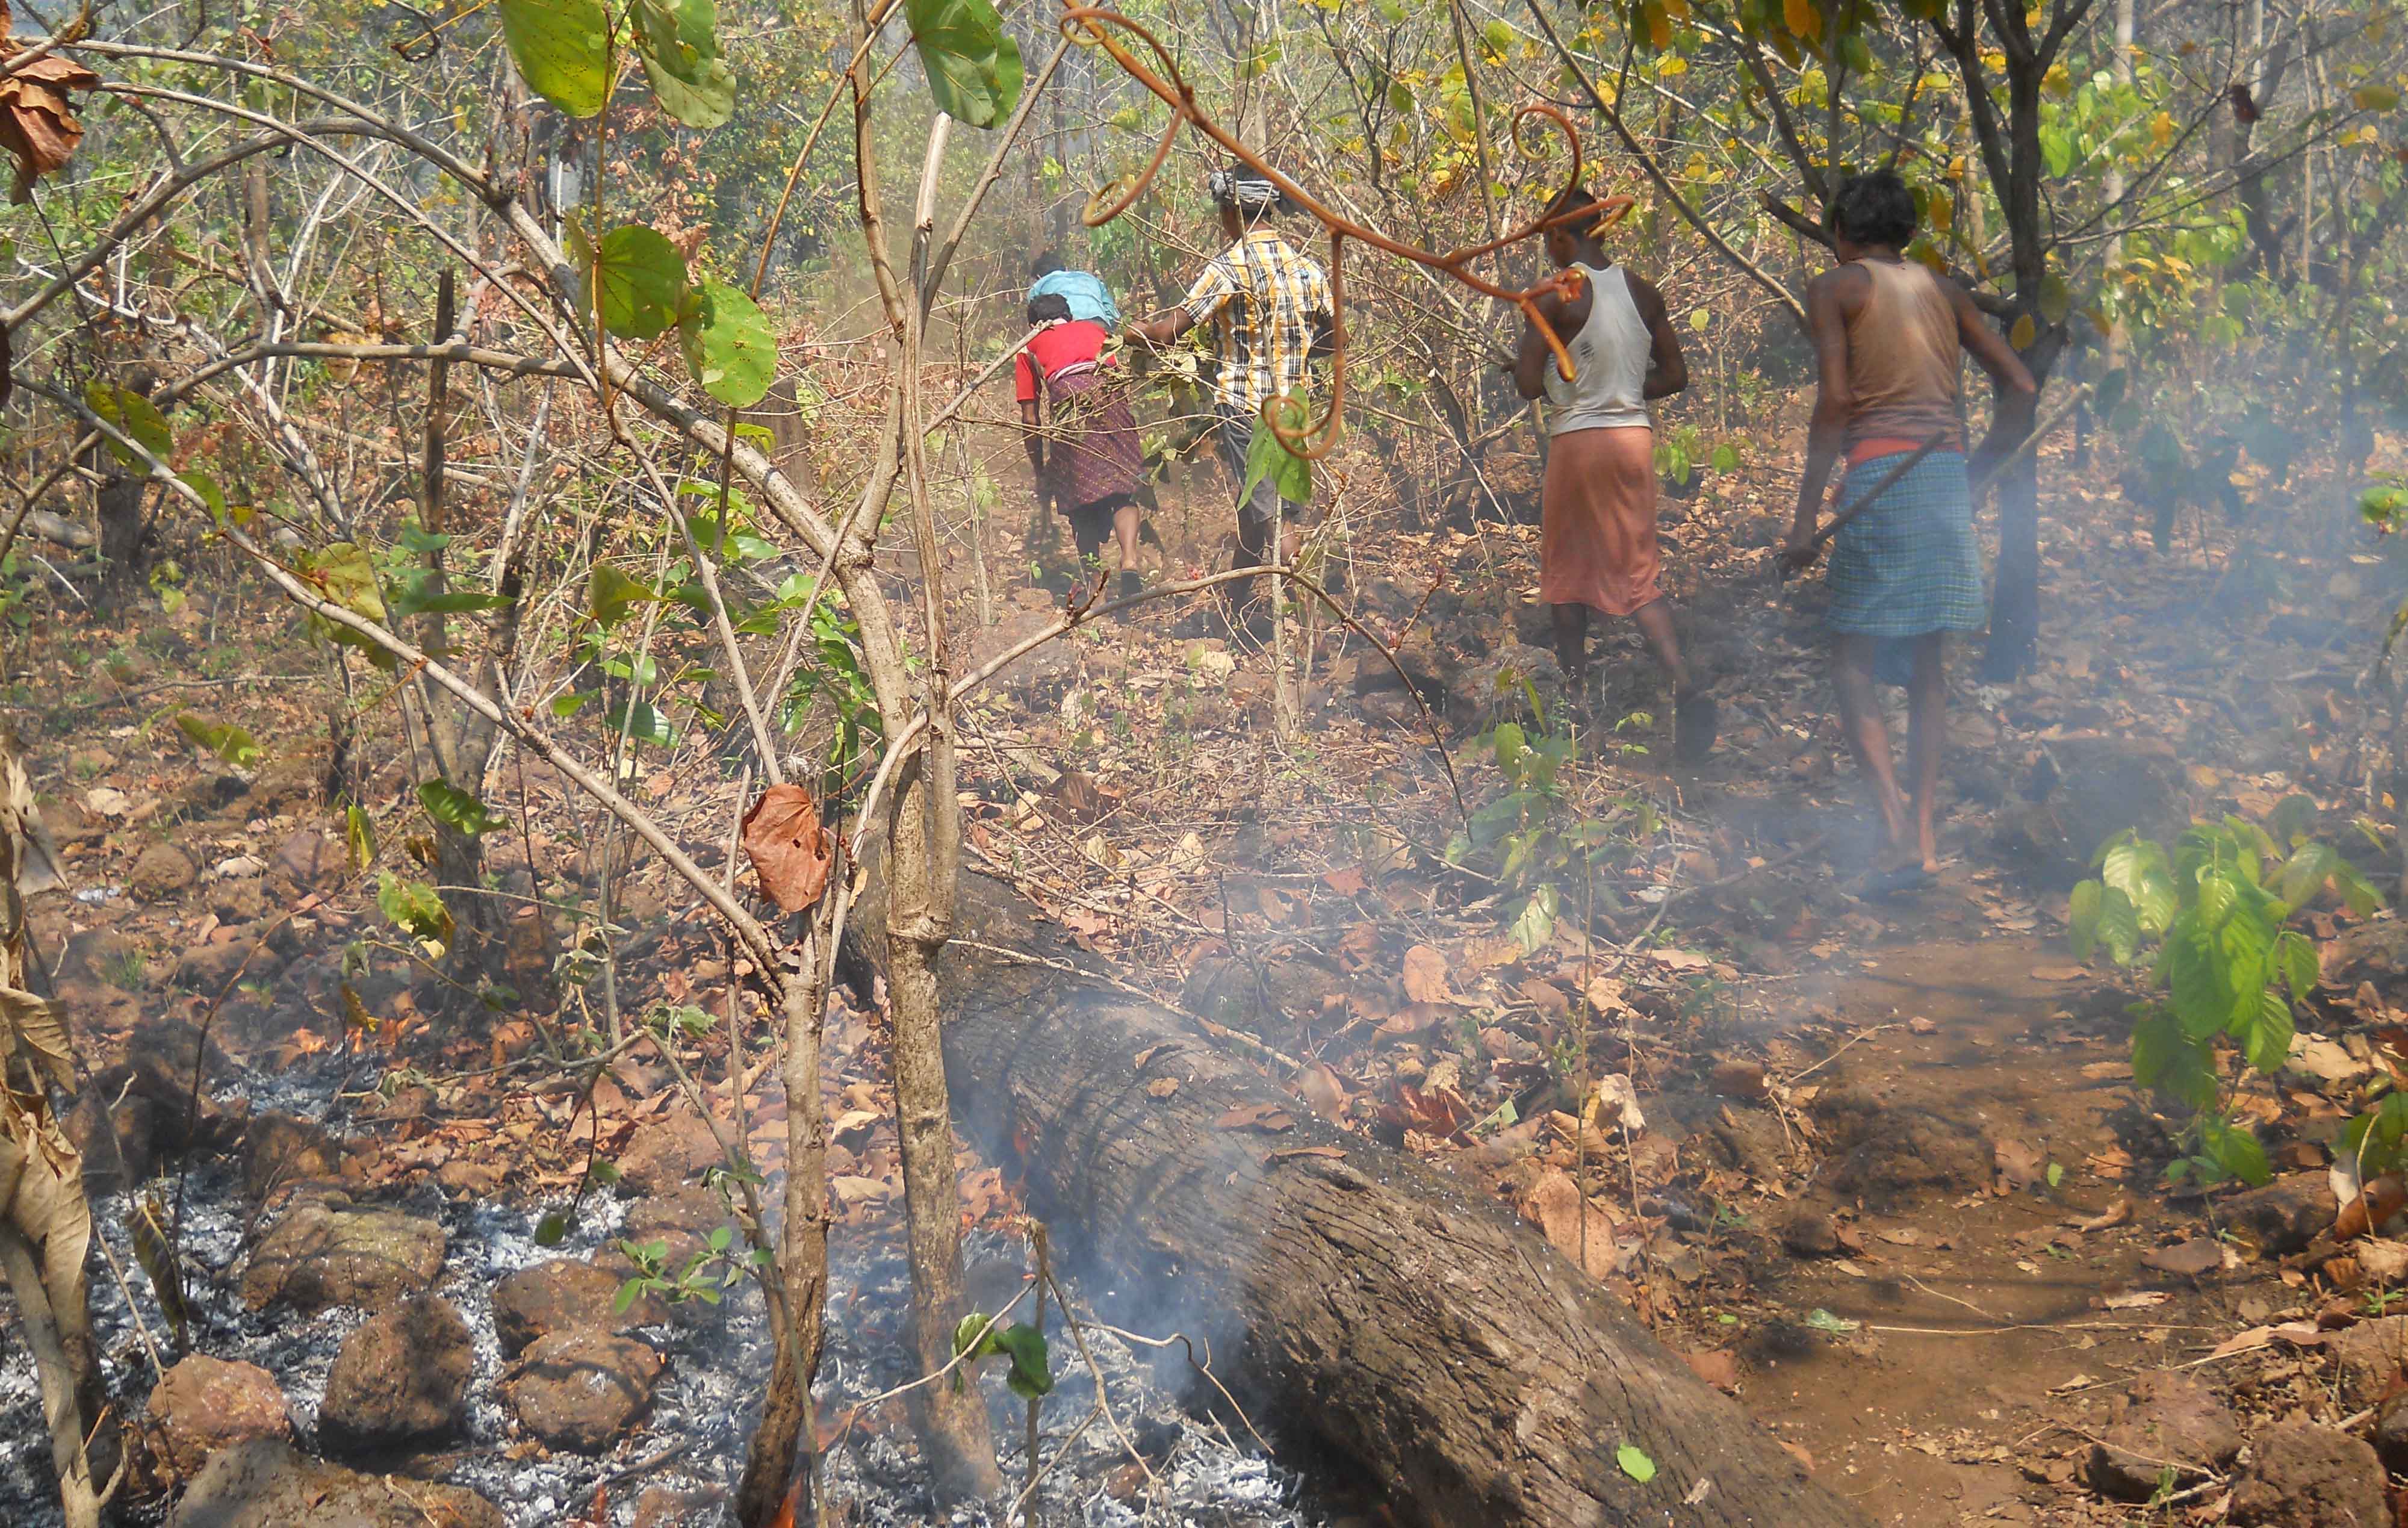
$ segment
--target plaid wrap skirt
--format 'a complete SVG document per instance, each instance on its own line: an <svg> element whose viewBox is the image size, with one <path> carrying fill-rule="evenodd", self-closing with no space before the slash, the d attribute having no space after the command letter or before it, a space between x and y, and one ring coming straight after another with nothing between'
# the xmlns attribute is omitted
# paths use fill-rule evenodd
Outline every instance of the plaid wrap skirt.
<svg viewBox="0 0 2408 1528"><path fill-rule="evenodd" d="M1125 498L1135 495L1142 470L1142 446L1126 394L1118 379L1093 368L1067 369L1044 380L1054 441L1046 456L1047 483L1066 511L1117 497Z"/></svg>
<svg viewBox="0 0 2408 1528"><path fill-rule="evenodd" d="M1981 557L1972 524L1971 496L1962 453L1934 451L1840 530L1835 540L1826 582L1831 598L1826 623L1836 632L1887 638L1915 637L1935 632L1981 630L1987 620ZM1847 483L1861 494L1898 463L1899 454L1852 464ZM1842 488L1842 507L1855 504Z"/></svg>

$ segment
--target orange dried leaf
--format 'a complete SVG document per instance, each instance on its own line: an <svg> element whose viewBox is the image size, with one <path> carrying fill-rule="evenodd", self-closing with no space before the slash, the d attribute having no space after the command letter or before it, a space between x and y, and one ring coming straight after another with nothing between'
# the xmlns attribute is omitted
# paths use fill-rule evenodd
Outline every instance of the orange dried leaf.
<svg viewBox="0 0 2408 1528"><path fill-rule="evenodd" d="M798 785L784 784L768 786L747 813L742 822L741 843L754 870L762 892L786 913L804 910L815 904L825 890L833 857L832 845L810 793Z"/></svg>
<svg viewBox="0 0 2408 1528"><path fill-rule="evenodd" d="M30 200L33 182L40 176L57 171L69 162L83 133L68 92L98 88L101 77L83 65L53 53L28 64L0 82L0 143L15 160L16 173L9 199L21 204Z"/></svg>

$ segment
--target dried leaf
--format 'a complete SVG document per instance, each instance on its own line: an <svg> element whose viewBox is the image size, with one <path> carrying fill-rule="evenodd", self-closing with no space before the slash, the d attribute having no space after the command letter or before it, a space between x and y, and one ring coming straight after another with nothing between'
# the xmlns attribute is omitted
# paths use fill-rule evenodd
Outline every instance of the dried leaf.
<svg viewBox="0 0 2408 1528"><path fill-rule="evenodd" d="M1174 1095L1181 1086L1180 1079L1174 1076L1163 1076L1150 1080L1146 1087L1148 1095L1157 1100L1166 1100Z"/></svg>
<svg viewBox="0 0 2408 1528"><path fill-rule="evenodd" d="M1582 1119L1584 1124L1602 1132L1611 1124L1619 1126L1632 1135L1645 1129L1645 1118L1638 1104L1634 1085L1627 1074L1607 1074L1600 1077L1584 1106Z"/></svg>
<svg viewBox="0 0 2408 1528"><path fill-rule="evenodd" d="M62 168L71 159L83 133L68 92L96 89L102 81L95 72L76 61L53 53L23 66L0 82L0 147L5 147L15 161L16 174L9 196L12 203L29 202L36 179Z"/></svg>
<svg viewBox="0 0 2408 1528"><path fill-rule="evenodd" d="M168 1218L160 1196L154 1191L129 1204L128 1228L137 1262L148 1276L179 1348L188 1348L188 1314L179 1262L167 1230Z"/></svg>
<svg viewBox="0 0 2408 1528"><path fill-rule="evenodd" d="M785 912L801 911L815 905L826 887L834 850L810 793L800 786L782 784L767 787L747 812L742 823L741 843L758 878L762 892Z"/></svg>
<svg viewBox="0 0 2408 1528"><path fill-rule="evenodd" d="M0 1044L10 1053L21 1043L29 1050L36 1064L61 1090L73 1091L75 1085L72 1041L65 1024L63 1007L52 1002L21 990L0 987Z"/></svg>
<svg viewBox="0 0 2408 1528"><path fill-rule="evenodd" d="M2173 1297L2169 1290L2138 1290L2109 1296L2103 1302L2103 1308L2110 1310L2128 1310L2150 1308L2170 1303Z"/></svg>
<svg viewBox="0 0 2408 1528"><path fill-rule="evenodd" d="M1273 1103L1259 1102L1253 1103L1240 1105L1226 1112L1215 1120L1215 1127L1221 1129L1255 1129L1270 1132L1283 1132L1294 1128L1295 1118L1283 1106Z"/></svg>
<svg viewBox="0 0 2408 1528"><path fill-rule="evenodd" d="M2131 1223L2137 1213L2135 1203L2128 1195L2121 1196L2104 1211L2097 1216L2072 1221L2073 1229L2087 1232L2100 1231Z"/></svg>
<svg viewBox="0 0 2408 1528"><path fill-rule="evenodd" d="M1415 944L1405 953L1402 965L1402 984L1408 998L1416 1002L1453 1003L1460 1001L1449 986L1446 959L1437 950L1428 944Z"/></svg>
<svg viewBox="0 0 2408 1528"><path fill-rule="evenodd" d="M1158 1056L1180 1047L1182 1042L1170 1041L1149 1045L1136 1054L1133 1063L1134 1070L1142 1073L1154 1059Z"/></svg>
<svg viewBox="0 0 2408 1528"><path fill-rule="evenodd" d="M1568 1174L1550 1167L1522 1194L1517 1206L1524 1218L1538 1226L1551 1245L1570 1261L1584 1264L1584 1271L1600 1279L1617 1273L1624 1257L1616 1237L1616 1223L1611 1215L1584 1197Z"/></svg>
<svg viewBox="0 0 2408 1528"><path fill-rule="evenodd" d="M2336 1241L2345 1242L2363 1236L2408 1206L2408 1189L2397 1175L2385 1175L2366 1182L2361 1192L2342 1206L2331 1233Z"/></svg>
<svg viewBox="0 0 2408 1528"><path fill-rule="evenodd" d="M2143 1254L2141 1261L2144 1266L2167 1273L2188 1276L2197 1276L2221 1267L2224 1253L2218 1243L2200 1236L2170 1247L2155 1248Z"/></svg>
<svg viewBox="0 0 2408 1528"><path fill-rule="evenodd" d="M1277 1149L1266 1154L1266 1164L1298 1158L1317 1158L1332 1160L1343 1160L1347 1154L1344 1148L1332 1146L1322 1145Z"/></svg>
<svg viewBox="0 0 2408 1528"><path fill-rule="evenodd" d="M1296 1091L1318 1115L1334 1121L1344 1117L1349 1094L1336 1073L1325 1063L1316 1062L1306 1067L1296 1080Z"/></svg>
<svg viewBox="0 0 2408 1528"><path fill-rule="evenodd" d="M2045 1169L2043 1156L2028 1143L2019 1139L2006 1138L1994 1142L1994 1161L2001 1183L2007 1190L2021 1190L2043 1180Z"/></svg>

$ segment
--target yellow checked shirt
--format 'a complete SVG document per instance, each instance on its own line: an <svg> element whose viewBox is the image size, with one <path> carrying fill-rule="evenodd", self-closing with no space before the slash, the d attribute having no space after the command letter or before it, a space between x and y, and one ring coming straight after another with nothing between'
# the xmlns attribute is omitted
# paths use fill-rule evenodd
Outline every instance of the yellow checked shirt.
<svg viewBox="0 0 2408 1528"><path fill-rule="evenodd" d="M1312 344L1320 324L1331 316L1332 301L1326 275L1317 263L1300 252L1274 228L1254 228L1205 267L1181 304L1195 323L1215 323L1219 365L1214 380L1215 400L1251 414L1258 413L1267 398L1286 394L1304 384Z"/></svg>

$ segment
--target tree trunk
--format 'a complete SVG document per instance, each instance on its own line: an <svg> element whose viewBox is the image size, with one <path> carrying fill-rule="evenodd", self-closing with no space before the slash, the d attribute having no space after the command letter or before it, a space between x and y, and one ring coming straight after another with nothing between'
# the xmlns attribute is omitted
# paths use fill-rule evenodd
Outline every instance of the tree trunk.
<svg viewBox="0 0 2408 1528"><path fill-rule="evenodd" d="M1000 1160L1025 1173L1030 1206L1066 1249L1100 1271L1111 1314L1137 1326L1211 1342L1219 1375L1261 1404L1252 1413L1335 1450L1386 1487L1411 1522L1571 1528L1652 1521L1817 1528L1867 1521L1645 1331L1626 1306L1526 1228L1415 1161L1326 1126L1250 1068L1215 1051L1171 1013L1082 976L984 952L979 944L1075 964L1077 954L1009 887L966 874L943 977L945 1057L962 1122ZM1280 1133L1216 1127L1233 1109L1278 1104L1297 1122ZM866 947L880 947L881 888L855 916ZM1643 1484L1619 1464L1624 1444L1643 1452L1656 1473Z"/></svg>

